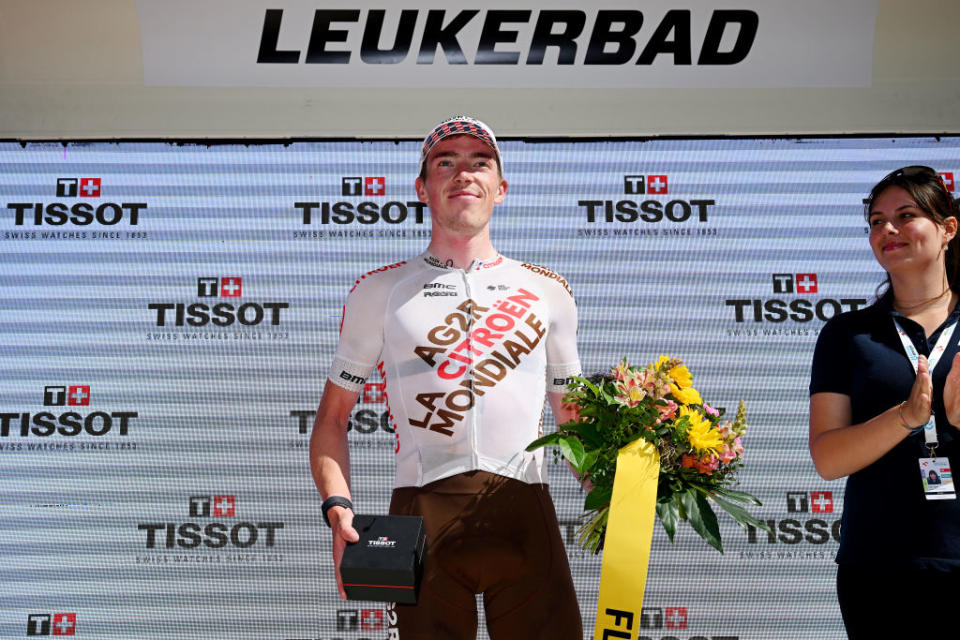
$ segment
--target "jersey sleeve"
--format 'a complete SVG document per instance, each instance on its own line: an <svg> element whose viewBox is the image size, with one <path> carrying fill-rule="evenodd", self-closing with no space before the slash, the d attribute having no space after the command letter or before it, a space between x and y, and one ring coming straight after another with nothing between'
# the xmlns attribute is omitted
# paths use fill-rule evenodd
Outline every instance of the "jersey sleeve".
<svg viewBox="0 0 960 640"><path fill-rule="evenodd" d="M821 330L816 344L811 371L811 378L809 388L810 395L821 392L830 392L850 395L851 365L849 353L851 342L851 336L841 315L828 321Z"/></svg>
<svg viewBox="0 0 960 640"><path fill-rule="evenodd" d="M344 306L338 345L328 377L331 382L348 390L357 392L361 391L366 380L379 360L382 351L384 334L383 325L386 294L374 279L365 277L360 279L348 295Z"/></svg>
<svg viewBox="0 0 960 640"><path fill-rule="evenodd" d="M581 369L577 346L578 319L575 300L566 282L561 278L563 285L553 282L551 300L552 310L546 346L546 380L548 392L565 393L567 385L573 376L580 375Z"/></svg>

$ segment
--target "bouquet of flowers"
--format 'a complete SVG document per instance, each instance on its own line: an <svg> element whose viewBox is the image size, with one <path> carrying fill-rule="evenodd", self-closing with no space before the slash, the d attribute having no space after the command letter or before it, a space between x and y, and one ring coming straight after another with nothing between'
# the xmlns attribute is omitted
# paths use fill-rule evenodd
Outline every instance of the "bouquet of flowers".
<svg viewBox="0 0 960 640"><path fill-rule="evenodd" d="M585 499L584 523L577 536L581 547L598 553L603 547L619 449L640 437L657 447L660 459L656 512L672 543L679 520L686 520L706 542L723 553L717 518L711 504L718 505L744 527L748 525L767 530L768 526L750 515L744 505L761 505L753 495L730 488L742 463L743 446L740 439L746 431L745 406L741 400L734 420L723 420L724 410L707 405L693 386L691 374L679 359L660 356L658 360L643 367L630 366L625 359L608 373L600 373L588 378L578 377L569 386L565 400L579 406L579 419L558 426L557 431L537 439L526 448L530 451L553 444L591 489Z"/></svg>

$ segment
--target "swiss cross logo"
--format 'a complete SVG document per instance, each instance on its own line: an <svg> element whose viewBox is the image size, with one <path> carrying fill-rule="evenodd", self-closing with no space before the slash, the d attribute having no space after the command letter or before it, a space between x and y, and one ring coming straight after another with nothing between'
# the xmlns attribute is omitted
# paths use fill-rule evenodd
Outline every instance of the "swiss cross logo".
<svg viewBox="0 0 960 640"><path fill-rule="evenodd" d="M101 178L81 178L80 181L79 193L80 197L100 197L101 191Z"/></svg>
<svg viewBox="0 0 960 640"><path fill-rule="evenodd" d="M363 389L363 402L367 404L373 404L384 403L386 400L385 387L385 383L365 383Z"/></svg>
<svg viewBox="0 0 960 640"><path fill-rule="evenodd" d="M32 614L28 615L27 626L27 636L71 636L75 635L76 629L76 613L56 613L54 614Z"/></svg>
<svg viewBox="0 0 960 640"><path fill-rule="evenodd" d="M668 181L666 175L649 175L647 181L648 194L663 195L668 194Z"/></svg>
<svg viewBox="0 0 960 640"><path fill-rule="evenodd" d="M666 607L664 616L665 618L665 628L678 630L687 629L688 623L687 607Z"/></svg>
<svg viewBox="0 0 960 640"><path fill-rule="evenodd" d="M69 636L75 635L76 625L76 613L56 613L53 617L53 630L52 635Z"/></svg>
<svg viewBox="0 0 960 640"><path fill-rule="evenodd" d="M364 196L381 196L385 195L385 177L366 177L364 180Z"/></svg>
<svg viewBox="0 0 960 640"><path fill-rule="evenodd" d="M954 172L940 172L940 175L947 190L951 191L955 191Z"/></svg>
<svg viewBox="0 0 960 640"><path fill-rule="evenodd" d="M624 175L624 193L628 195L640 195L644 194L659 195L663 195L668 193L668 175L658 174L650 175Z"/></svg>
<svg viewBox="0 0 960 640"><path fill-rule="evenodd" d="M90 406L90 391L91 387L88 385L54 386L44 386L43 406Z"/></svg>
<svg viewBox="0 0 960 640"><path fill-rule="evenodd" d="M785 294L814 294L818 292L818 281L817 274L813 273L807 273L791 274L772 274L772 283L774 293Z"/></svg>
<svg viewBox="0 0 960 640"><path fill-rule="evenodd" d="M214 516L223 517L233 517L235 514L235 496L231 495L218 495L213 497L213 512Z"/></svg>
<svg viewBox="0 0 960 640"><path fill-rule="evenodd" d="M384 629L384 611L377 609L361 609L360 618L360 631L379 631Z"/></svg>
<svg viewBox="0 0 960 640"><path fill-rule="evenodd" d="M795 279L797 293L802 294L813 294L818 292L817 275L813 273L804 273L800 274L796 274L796 281Z"/></svg>
<svg viewBox="0 0 960 640"><path fill-rule="evenodd" d="M215 495L213 496L205 495L203 496L191 496L189 499L189 516L194 517L231 517L235 516L236 502L234 495Z"/></svg>
<svg viewBox="0 0 960 640"><path fill-rule="evenodd" d="M832 492L815 492L810 493L812 508L812 513L834 513Z"/></svg>
<svg viewBox="0 0 960 640"><path fill-rule="evenodd" d="M90 386L79 385L75 386L70 386L68 391L67 402L68 406L89 406L90 402Z"/></svg>
<svg viewBox="0 0 960 640"><path fill-rule="evenodd" d="M241 297L242 293L242 278L238 277L221 278L220 292L221 297Z"/></svg>
<svg viewBox="0 0 960 640"><path fill-rule="evenodd" d="M213 277L198 277L197 294L198 297L242 297L242 277L225 277L221 278Z"/></svg>

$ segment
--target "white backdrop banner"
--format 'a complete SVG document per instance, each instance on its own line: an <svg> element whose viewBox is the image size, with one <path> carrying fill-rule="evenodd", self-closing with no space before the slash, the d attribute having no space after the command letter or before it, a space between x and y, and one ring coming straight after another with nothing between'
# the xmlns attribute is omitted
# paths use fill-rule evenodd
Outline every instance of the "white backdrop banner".
<svg viewBox="0 0 960 640"><path fill-rule="evenodd" d="M334 581L329 530L323 525L306 455L310 428L336 345L343 301L358 275L420 253L427 243L431 220L412 190L419 143L387 140L253 145L136 143L0 144L0 593L0 638L71 634L78 638L119 639L382 640L386 635L383 604L339 601ZM774 532L744 530L723 520L724 555L717 554L684 525L673 544L655 527L640 639L786 640L842 637L833 583L844 484L819 479L807 454L807 389L812 350L825 319L870 303L882 276L868 245L862 200L876 181L895 167L925 163L941 171L951 190L960 171L960 138L818 139L502 141L510 193L493 215L493 239L502 254L557 269L572 285L580 312L579 348L587 373L610 367L624 357L640 365L662 354L683 358L705 398L732 410L745 399L749 425L741 487L763 500L755 512ZM386 512L393 478L394 441L380 379L370 379L350 417L348 436L357 510L366 513ZM564 464L547 466L587 633L592 629L600 571L599 558L578 549L574 540L584 496Z"/></svg>
<svg viewBox="0 0 960 640"><path fill-rule="evenodd" d="M877 0L772 0L747 0L736 2L606 0L588 9L575 0L486 3L388 0L375 3L345 3L339 6L313 0L138 0L145 82L148 86L392 88L733 88L866 87L871 85Z"/></svg>

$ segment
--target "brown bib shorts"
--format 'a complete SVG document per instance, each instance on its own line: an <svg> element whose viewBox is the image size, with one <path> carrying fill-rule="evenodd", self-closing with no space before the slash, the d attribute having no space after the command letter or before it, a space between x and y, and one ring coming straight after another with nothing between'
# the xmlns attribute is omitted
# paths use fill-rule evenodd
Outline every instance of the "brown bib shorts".
<svg viewBox="0 0 960 640"><path fill-rule="evenodd" d="M433 482L423 487L402 487L394 489L389 512L395 515L420 515L424 517L428 549L417 605L396 605L392 609L397 621L388 638L435 640L476 638L478 622L475 595L482 592L490 640L528 640L536 638L582 640L582 622L555 510L546 484L532 484L482 471L470 471Z"/></svg>

